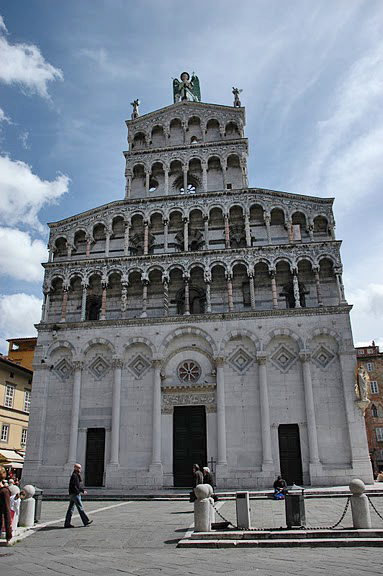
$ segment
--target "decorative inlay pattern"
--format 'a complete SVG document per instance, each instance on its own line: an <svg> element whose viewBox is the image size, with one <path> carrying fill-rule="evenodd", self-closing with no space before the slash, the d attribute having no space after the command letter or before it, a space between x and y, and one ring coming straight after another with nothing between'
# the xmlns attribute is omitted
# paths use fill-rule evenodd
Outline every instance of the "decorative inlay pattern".
<svg viewBox="0 0 383 576"><path fill-rule="evenodd" d="M326 348L324 346L320 346L314 353L312 356L313 361L322 369L326 369L332 361L334 359L335 355Z"/></svg>
<svg viewBox="0 0 383 576"><path fill-rule="evenodd" d="M97 356L89 366L89 368L90 372L94 375L96 379L100 379L104 377L110 368L110 364L101 356Z"/></svg>
<svg viewBox="0 0 383 576"><path fill-rule="evenodd" d="M215 393L214 392L210 393L193 393L167 394L163 394L162 399L162 413L172 413L174 406L199 405L205 405L207 412L216 412L216 402Z"/></svg>
<svg viewBox="0 0 383 576"><path fill-rule="evenodd" d="M192 360L188 360L181 363L178 367L177 371L178 377L180 381L188 384L192 384L198 381L201 375L201 369L198 363Z"/></svg>
<svg viewBox="0 0 383 576"><path fill-rule="evenodd" d="M241 374L245 373L248 368L253 361L253 359L243 348L239 348L229 357L228 362L237 372Z"/></svg>
<svg viewBox="0 0 383 576"><path fill-rule="evenodd" d="M73 367L70 363L66 358L64 358L54 367L54 371L61 380L64 381L68 379L71 375L73 371Z"/></svg>
<svg viewBox="0 0 383 576"><path fill-rule="evenodd" d="M297 359L286 347L280 346L276 352L275 352L271 358L271 361L281 372L286 373Z"/></svg>
<svg viewBox="0 0 383 576"><path fill-rule="evenodd" d="M128 365L129 369L136 378L140 379L150 368L151 364L145 357L140 354L136 355Z"/></svg>

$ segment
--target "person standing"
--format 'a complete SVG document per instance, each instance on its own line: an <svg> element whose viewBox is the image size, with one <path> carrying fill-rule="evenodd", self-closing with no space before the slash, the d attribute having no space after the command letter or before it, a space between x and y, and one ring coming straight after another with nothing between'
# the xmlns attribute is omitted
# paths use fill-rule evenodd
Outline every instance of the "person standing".
<svg viewBox="0 0 383 576"><path fill-rule="evenodd" d="M66 515L64 526L64 528L72 528L74 527L71 523L72 516L74 507L76 506L84 526L90 525L94 520L89 519L85 512L82 504L81 495L82 494L86 495L86 491L84 489L80 473L81 471L81 465L77 463L74 465L74 469L70 479L69 486L69 493L70 501Z"/></svg>
<svg viewBox="0 0 383 576"><path fill-rule="evenodd" d="M213 478L209 468L207 467L203 467L202 472L203 470L203 483L211 485L213 489Z"/></svg>
<svg viewBox="0 0 383 576"><path fill-rule="evenodd" d="M4 518L4 524L6 535L6 540L8 545L12 537L11 519L10 506L10 493L8 487L4 484L7 473L3 466L0 466L0 536L1 533L3 521Z"/></svg>

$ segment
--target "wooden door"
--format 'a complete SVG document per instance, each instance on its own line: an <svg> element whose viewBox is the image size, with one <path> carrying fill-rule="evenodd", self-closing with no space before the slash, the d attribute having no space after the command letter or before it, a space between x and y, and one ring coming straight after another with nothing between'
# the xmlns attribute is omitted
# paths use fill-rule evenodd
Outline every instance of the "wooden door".
<svg viewBox="0 0 383 576"><path fill-rule="evenodd" d="M281 474L286 481L288 485L294 484L302 484L303 480L299 429L298 424L284 424L278 426L280 463L280 468Z"/></svg>
<svg viewBox="0 0 383 576"><path fill-rule="evenodd" d="M174 408L173 425L173 464L174 486L186 486L191 488L192 482L192 465L196 463L201 467L207 465L206 423L206 419L205 406L178 406Z"/></svg>
<svg viewBox="0 0 383 576"><path fill-rule="evenodd" d="M105 448L105 428L88 428L87 433L86 453L85 476L85 484L88 486L103 486L104 482L104 470Z"/></svg>

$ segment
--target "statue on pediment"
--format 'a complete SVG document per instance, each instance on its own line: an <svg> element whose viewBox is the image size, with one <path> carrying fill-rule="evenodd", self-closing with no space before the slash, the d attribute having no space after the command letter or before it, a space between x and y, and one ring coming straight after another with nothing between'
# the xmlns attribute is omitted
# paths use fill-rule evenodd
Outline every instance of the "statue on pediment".
<svg viewBox="0 0 383 576"><path fill-rule="evenodd" d="M201 101L200 85L198 77L193 72L191 79L189 73L183 72L180 76L180 80L176 79L177 78L173 79L173 92L174 102L178 102L182 100L196 101L199 102Z"/></svg>

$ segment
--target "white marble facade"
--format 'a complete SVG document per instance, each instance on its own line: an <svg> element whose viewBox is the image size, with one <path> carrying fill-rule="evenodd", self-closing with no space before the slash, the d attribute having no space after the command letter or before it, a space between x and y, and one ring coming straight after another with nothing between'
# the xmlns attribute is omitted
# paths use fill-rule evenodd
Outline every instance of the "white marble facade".
<svg viewBox="0 0 383 576"><path fill-rule="evenodd" d="M174 486L174 410L181 406L204 406L206 415L206 458L213 461L218 488L269 487L281 469L279 432L284 425L294 425L298 431L303 484L345 484L355 477L372 481L363 415L355 400L355 356L347 304L342 283L342 267L330 200L248 187L244 108L182 101L127 122L126 198L50 225L50 259L45 265L44 304L35 357L35 368L24 480L46 488L64 488L68 471L76 460L86 464L88 430L105 430L101 485L114 490L159 488Z"/></svg>

